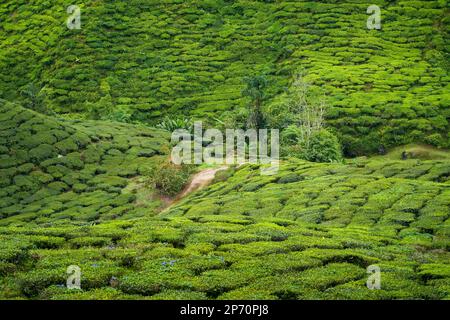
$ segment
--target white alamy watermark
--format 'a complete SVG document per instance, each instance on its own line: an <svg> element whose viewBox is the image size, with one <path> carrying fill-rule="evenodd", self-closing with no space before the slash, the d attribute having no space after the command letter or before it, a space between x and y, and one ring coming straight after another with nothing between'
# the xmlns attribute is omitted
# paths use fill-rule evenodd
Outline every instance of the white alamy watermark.
<svg viewBox="0 0 450 320"><path fill-rule="evenodd" d="M261 167L261 174L266 175L277 174L279 167L279 130L277 129L258 129L249 129L245 131L241 129L226 129L225 134L221 131L217 129L208 129L203 132L202 121L194 122L194 131L193 135L188 130L182 129L175 130L172 134L172 143L176 143L175 147L172 149L171 158L172 163L179 165L184 164L224 164L233 165L254 164L271 165Z"/></svg>
<svg viewBox="0 0 450 320"><path fill-rule="evenodd" d="M67 279L66 285L68 289L76 289L80 290L81 288L81 268L76 265L72 265L67 268L66 274L70 274L69 275Z"/></svg>
<svg viewBox="0 0 450 320"><path fill-rule="evenodd" d="M367 267L367 273L370 274L367 280L366 284L368 289L372 290L376 289L377 290L381 289L381 270L379 266L375 265L371 265Z"/></svg>
<svg viewBox="0 0 450 320"><path fill-rule="evenodd" d="M371 14L367 21L367 28L370 30L375 30L373 29L380 30L381 28L381 10L379 6L375 5L370 5L367 10L367 14Z"/></svg>
<svg viewBox="0 0 450 320"><path fill-rule="evenodd" d="M68 29L72 30L77 29L77 30L81 29L81 10L79 6L75 5L70 5L67 9L67 13L71 15L67 18L67 25Z"/></svg>

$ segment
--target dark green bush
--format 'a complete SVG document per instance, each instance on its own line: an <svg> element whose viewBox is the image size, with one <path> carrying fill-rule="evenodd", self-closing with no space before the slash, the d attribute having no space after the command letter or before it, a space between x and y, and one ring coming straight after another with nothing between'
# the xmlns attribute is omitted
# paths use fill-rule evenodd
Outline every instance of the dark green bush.
<svg viewBox="0 0 450 320"><path fill-rule="evenodd" d="M149 177L149 182L160 192L164 195L170 196L174 196L180 192L184 187L188 181L192 172L193 172L193 167L188 165L184 165L178 166L171 163L165 160L161 161L153 167Z"/></svg>
<svg viewBox="0 0 450 320"><path fill-rule="evenodd" d="M342 160L342 153L341 146L337 138L331 133L325 130L322 130L312 135L311 140L309 144L303 152L305 159L310 161L317 162L337 162Z"/></svg>
<svg viewBox="0 0 450 320"><path fill-rule="evenodd" d="M38 162L42 161L46 159L52 158L56 156L56 153L53 147L53 146L46 144L42 144L37 147L30 150L29 153L30 157L34 162Z"/></svg>
<svg viewBox="0 0 450 320"><path fill-rule="evenodd" d="M300 181L304 179L301 175L294 173L292 173L281 177L277 182L281 184L292 183Z"/></svg>

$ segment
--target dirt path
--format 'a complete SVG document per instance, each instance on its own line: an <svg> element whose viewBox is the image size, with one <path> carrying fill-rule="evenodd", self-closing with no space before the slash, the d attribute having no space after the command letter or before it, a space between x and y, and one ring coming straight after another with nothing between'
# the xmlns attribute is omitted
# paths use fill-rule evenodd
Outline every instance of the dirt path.
<svg viewBox="0 0 450 320"><path fill-rule="evenodd" d="M188 184L180 194L173 198L166 196L159 196L159 198L163 203L163 207L162 211L164 211L169 207L191 193L205 187L211 183L215 176L218 171L224 170L228 168L227 166L221 166L223 167L207 169L199 172L194 175Z"/></svg>
<svg viewBox="0 0 450 320"><path fill-rule="evenodd" d="M178 196L178 198L182 198L189 194L202 188L210 184L214 178L216 173L219 171L227 169L227 166L221 166L223 167L208 169L204 170L194 175L190 182L185 188L183 192Z"/></svg>

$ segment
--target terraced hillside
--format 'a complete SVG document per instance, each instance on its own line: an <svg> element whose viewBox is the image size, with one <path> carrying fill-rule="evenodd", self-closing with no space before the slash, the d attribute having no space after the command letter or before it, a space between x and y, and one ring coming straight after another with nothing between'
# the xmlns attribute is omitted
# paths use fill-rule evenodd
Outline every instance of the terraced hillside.
<svg viewBox="0 0 450 320"><path fill-rule="evenodd" d="M68 0L3 0L0 7L0 299L450 299L450 151L450 107L448 24L450 18L447 0L414 1L389 0L360 1L137 0L119 1L86 0L81 6L81 30L66 28ZM260 175L260 165L208 167L209 173L218 170L211 185L192 193L181 192L191 173L204 167L169 165L170 130L188 126L192 119L206 120L204 128L225 125L229 119L247 112L249 119L281 130L282 158L276 175ZM309 120L317 105L286 111L293 98L294 82L301 70L314 95L321 88L330 107L323 127ZM382 12L382 30L367 30L367 6L376 3ZM81 271L81 289L67 289L68 266L78 266ZM377 266L382 274L379 291L367 288L368 268ZM295 104L309 104L307 94L298 93ZM291 122L282 119L297 116L296 112L309 121ZM334 163L313 163L294 158L338 162ZM367 156L342 159L341 143L346 156ZM157 123L168 131L149 127ZM306 157L309 153L320 153L320 157ZM243 92L245 76L250 84ZM306 140L305 128L311 133Z"/></svg>
<svg viewBox="0 0 450 320"><path fill-rule="evenodd" d="M145 173L152 164L153 158L168 152L168 133L143 127L106 122L74 121L62 121L47 117L13 104L0 102L0 200L0 224L18 222L45 225L56 225L71 222L78 225L96 221L112 219L124 215L141 215L146 207L134 206L136 198L130 181Z"/></svg>
<svg viewBox="0 0 450 320"><path fill-rule="evenodd" d="M11 104L3 104L0 109L2 191L0 198L0 298L79 299L437 299L450 298L450 223L450 164L449 160L429 161L395 161L358 159L348 164L316 164L292 159L283 161L276 176L261 176L257 165L230 168L217 174L215 183L157 214L160 203L145 197L138 199L139 192L132 192L135 179L164 149L166 134L148 128L112 123L55 120ZM82 269L81 290L66 290L67 268L75 264ZM366 267L377 264L381 270L381 290L368 290Z"/></svg>
<svg viewBox="0 0 450 320"><path fill-rule="evenodd" d="M46 1L5 0L0 5L2 20L0 27L0 98L22 101L20 90L30 82L40 87L49 107L60 113L84 113L87 109L103 107L105 102L115 109L130 113L133 119L157 121L162 114L175 113L189 114L199 118L217 116L245 105L247 101L241 94L243 76L266 73L270 81L266 108L276 108L295 73L304 68L308 79L325 90L332 106L328 121L338 132L348 155L376 152L380 142L388 147L418 141L449 147L449 114L448 35L449 10L447 1L396 1L378 0L368 3L364 1L247 1L173 0L85 1L81 6L81 30L70 30L66 27L68 0ZM382 11L382 30L368 30L366 10L370 4L378 4Z"/></svg>

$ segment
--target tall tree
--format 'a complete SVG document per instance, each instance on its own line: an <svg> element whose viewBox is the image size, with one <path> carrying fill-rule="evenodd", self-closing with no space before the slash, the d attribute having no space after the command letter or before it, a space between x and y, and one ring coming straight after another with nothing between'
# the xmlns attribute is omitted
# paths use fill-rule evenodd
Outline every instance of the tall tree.
<svg viewBox="0 0 450 320"><path fill-rule="evenodd" d="M291 98L289 102L289 111L294 117L294 122L300 130L301 136L300 138L302 143L308 146L313 134L320 131L324 126L326 110L326 104L323 97L318 97L312 94L310 85L301 74L297 75L291 87Z"/></svg>
<svg viewBox="0 0 450 320"><path fill-rule="evenodd" d="M262 107L262 103L265 98L265 89L267 85L267 78L263 75L258 75L251 77L245 77L244 80L246 84L246 88L242 92L243 95L248 96L251 100L249 107L249 116L247 122L247 128L253 128L258 129L264 127L264 117L261 109Z"/></svg>

